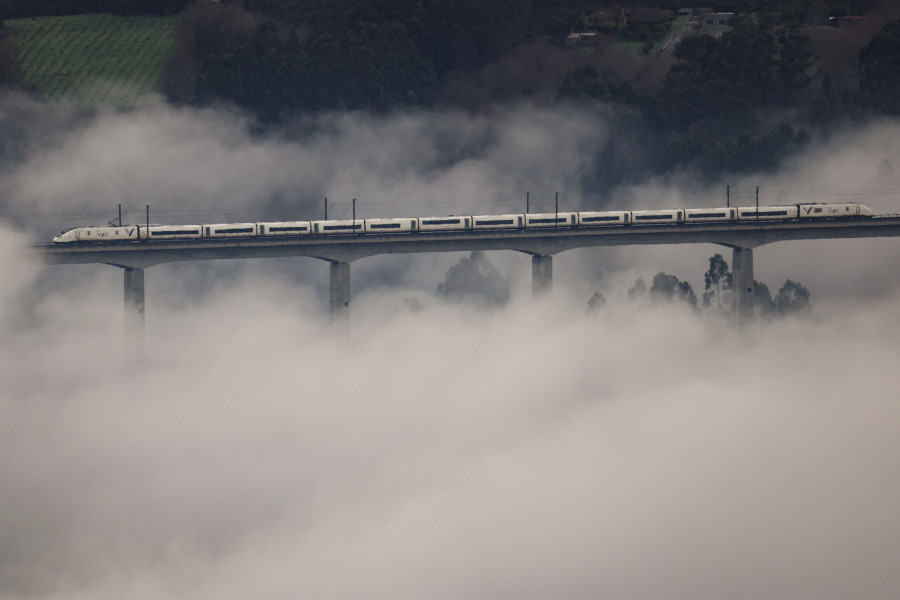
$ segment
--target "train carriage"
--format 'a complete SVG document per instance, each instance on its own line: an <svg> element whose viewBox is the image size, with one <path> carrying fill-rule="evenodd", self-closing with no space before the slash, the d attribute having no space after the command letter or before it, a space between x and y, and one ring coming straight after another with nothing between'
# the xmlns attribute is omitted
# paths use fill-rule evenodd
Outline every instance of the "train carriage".
<svg viewBox="0 0 900 600"><path fill-rule="evenodd" d="M246 237L254 237L258 235L258 225L255 223L232 223L228 224L203 224L203 238L223 238Z"/></svg>
<svg viewBox="0 0 900 600"><path fill-rule="evenodd" d="M202 225L177 225L173 226L157 225L152 225L148 228L145 226L140 226L141 240L181 240L186 239L190 240L202 238Z"/></svg>
<svg viewBox="0 0 900 600"><path fill-rule="evenodd" d="M632 224L638 225L643 224L658 224L683 223L685 211L682 209L665 209L663 210L647 210L631 211L631 218Z"/></svg>
<svg viewBox="0 0 900 600"><path fill-rule="evenodd" d="M418 227L420 232L435 231L465 231L471 229L472 217L468 216L451 216L444 217L423 217L418 219Z"/></svg>
<svg viewBox="0 0 900 600"><path fill-rule="evenodd" d="M364 222L364 233L371 233L382 234L391 233L410 233L418 231L418 219L414 218L388 218L386 219L366 219Z"/></svg>
<svg viewBox="0 0 900 600"><path fill-rule="evenodd" d="M573 212L562 212L558 213L547 213L525 214L525 224L526 228L570 227L577 225L578 219L578 214Z"/></svg>
<svg viewBox="0 0 900 600"><path fill-rule="evenodd" d="M364 221L360 219L356 220L344 220L312 221L313 234L322 234L326 235L364 233Z"/></svg>
<svg viewBox="0 0 900 600"><path fill-rule="evenodd" d="M258 236L284 236L309 235L312 229L310 221L284 221L282 222L266 222L258 223Z"/></svg>
<svg viewBox="0 0 900 600"><path fill-rule="evenodd" d="M594 211L592 212L582 212L578 213L578 226L583 227L611 226L618 225L628 225L631 221L631 211Z"/></svg>
<svg viewBox="0 0 900 600"><path fill-rule="evenodd" d="M780 205L776 206L744 207L738 207L738 221L785 220L796 219L798 216L798 209L797 205Z"/></svg>
<svg viewBox="0 0 900 600"><path fill-rule="evenodd" d="M721 207L718 208L685 209L685 222L689 223L698 222L725 222L737 220L737 208L733 207Z"/></svg>
<svg viewBox="0 0 900 600"><path fill-rule="evenodd" d="M519 229L524 228L524 215L520 214L505 214L503 215L481 215L472 217L472 229Z"/></svg>

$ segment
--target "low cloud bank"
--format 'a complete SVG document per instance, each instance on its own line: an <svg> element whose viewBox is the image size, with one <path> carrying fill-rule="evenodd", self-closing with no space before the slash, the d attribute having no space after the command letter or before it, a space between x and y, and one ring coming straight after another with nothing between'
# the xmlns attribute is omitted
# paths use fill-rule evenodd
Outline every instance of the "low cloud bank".
<svg viewBox="0 0 900 600"><path fill-rule="evenodd" d="M294 597L350 598L507 596L804 598L887 597L900 582L890 558L898 551L900 460L893 425L899 417L891 376L897 356L897 299L836 319L791 321L737 332L674 307L637 311L614 303L596 316L521 300L499 314L434 303L417 312L361 306L349 341L336 336L304 308L304 292L251 278L189 310L155 303L145 365L123 357L121 332L112 298L79 286L37 308L42 326L25 334L4 321L3 378L12 382L0 403L4 416L0 441L4 550L0 558L0 594L9 597ZM380 295L383 306L400 306L404 291Z"/></svg>
<svg viewBox="0 0 900 600"><path fill-rule="evenodd" d="M460 113L414 113L375 117L337 112L299 123L290 131L266 134L254 132L253 124L240 114L219 110L176 109L152 102L137 111L99 114L65 122L65 134L31 136L30 143L8 160L3 186L6 212L33 218L25 224L47 236L54 229L33 217L59 215L54 226L87 221L100 224L117 217L117 205L121 203L130 222L145 222L145 205L151 205L151 219L166 223L203 222L218 219L322 218L326 196L331 218L350 217L353 198L357 199L358 216L430 215L485 210L524 210L527 192L533 193L533 207L547 209L556 191L575 199L579 175L592 167L593 156L607 136L603 119L572 111L553 111L524 107L476 117Z"/></svg>
<svg viewBox="0 0 900 600"><path fill-rule="evenodd" d="M779 268L813 289L814 316L736 330L673 305L635 311L616 292L661 270L700 282L714 247L595 249L559 255L553 300L531 300L527 256L491 252L491 261L511 285L511 302L497 312L440 302L433 292L460 255L373 258L353 263L354 303L350 338L334 335L322 313L327 267L318 261L247 261L159 266L148 270L147 359L130 356L122 325L121 270L101 266L37 267L10 250L0 254L0 378L5 382L0 411L0 598L315 598L483 597L821 599L892 597L900 585L893 558L900 552L898 412L894 378L900 322L894 240L829 242L764 247L756 251L757 277L777 288ZM410 115L370 120L345 115L301 141L253 137L239 115L149 107L132 114L102 115L79 125L57 145L6 164L4 217L28 208L38 214L105 210L129 190L138 205L177 198L186 212L276 210L288 190L375 189L413 204L412 198L497 199L525 169L554 175L547 188L591 165L581 153L599 129L580 132L573 114L512 113L498 124L459 116ZM896 143L876 131L853 134L790 166L779 182L810 177L832 187L866 179L884 157L900 167ZM674 197L665 181L630 190L634 198L665 204ZM0 227L2 248L22 247L18 220ZM891 213L896 201L883 189L869 204ZM599 288L609 303L587 315L587 299ZM550 142L563 144L557 158L536 169Z"/></svg>

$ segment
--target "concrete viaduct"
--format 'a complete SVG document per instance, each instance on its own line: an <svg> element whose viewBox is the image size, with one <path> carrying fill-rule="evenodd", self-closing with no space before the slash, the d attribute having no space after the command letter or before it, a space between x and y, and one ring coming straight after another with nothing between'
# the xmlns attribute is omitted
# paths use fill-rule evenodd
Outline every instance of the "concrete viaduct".
<svg viewBox="0 0 900 600"><path fill-rule="evenodd" d="M567 250L597 246L711 243L731 248L734 289L732 314L740 323L749 317L753 290L753 249L769 243L792 240L885 237L900 236L900 215L883 215L865 219L841 220L625 226L605 228L558 228L499 231L438 232L386 235L347 235L298 237L242 238L163 242L131 242L81 245L37 244L30 249L46 264L110 264L124 269L124 297L129 330L143 334L145 301L144 270L151 266L174 261L278 257L312 257L330 262L330 316L333 324L346 323L349 317L350 295L350 263L361 258L382 254L466 251L479 250L512 250L532 255L532 287L535 295L548 294L552 288L552 256Z"/></svg>

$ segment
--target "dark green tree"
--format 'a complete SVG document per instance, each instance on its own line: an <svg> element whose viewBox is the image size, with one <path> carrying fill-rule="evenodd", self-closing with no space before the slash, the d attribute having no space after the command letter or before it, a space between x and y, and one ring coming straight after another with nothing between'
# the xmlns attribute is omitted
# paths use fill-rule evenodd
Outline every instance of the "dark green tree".
<svg viewBox="0 0 900 600"><path fill-rule="evenodd" d="M776 312L781 315L785 315L804 314L810 312L811 308L809 299L810 295L808 289L801 284L788 279L785 283L779 290L774 300L774 307Z"/></svg>
<svg viewBox="0 0 900 600"><path fill-rule="evenodd" d="M588 312L591 313L600 311L607 303L607 302L603 294L597 291L591 297L588 301Z"/></svg>
<svg viewBox="0 0 900 600"><path fill-rule="evenodd" d="M18 59L19 53L17 48L10 38L5 24L0 20L0 86L13 86L18 85L22 82L23 78Z"/></svg>
<svg viewBox="0 0 900 600"><path fill-rule="evenodd" d="M525 40L532 13L532 0L426 0L420 4L425 9L418 14L416 31L411 36L431 63L439 77L443 80L450 74L470 69L497 59L506 51Z"/></svg>
<svg viewBox="0 0 900 600"><path fill-rule="evenodd" d="M504 278L500 274L484 253L480 251L473 251L469 257L465 257L447 271L445 281L439 284L437 290L437 296L452 302L468 301L485 306L504 306L510 299L510 287L508 281Z"/></svg>
<svg viewBox="0 0 900 600"><path fill-rule="evenodd" d="M363 107L383 110L395 106L430 104L438 94L438 79L430 64L422 57L410 38L404 24L397 22L377 23L361 23L345 37L342 54L346 66L344 86L347 96L346 104L352 107Z"/></svg>
<svg viewBox="0 0 900 600"><path fill-rule="evenodd" d="M749 116L755 106L770 104L780 99L794 85L789 80L792 65L779 62L779 47L769 27L755 21L748 16L736 16L731 19L732 29L717 39L707 36L687 38L678 45L675 55L680 61L672 67L665 80L660 99L660 110L669 117L669 126L683 127L701 119ZM802 62L798 57L790 63Z"/></svg>
<svg viewBox="0 0 900 600"><path fill-rule="evenodd" d="M895 115L900 113L900 19L885 25L859 53L860 89L863 105L882 113Z"/></svg>
<svg viewBox="0 0 900 600"><path fill-rule="evenodd" d="M746 172L774 168L782 158L802 147L810 136L784 122L772 128L768 123L772 109L794 108L809 83L809 72L813 58L808 39L795 25L778 22L763 11L756 17L737 13L731 20L732 29L717 39L707 36L687 38L678 45L675 55L680 61L671 68L664 81L663 89L654 99L650 115L664 135L656 170L667 173L690 165L711 176L727 172Z"/></svg>
<svg viewBox="0 0 900 600"><path fill-rule="evenodd" d="M721 297L723 286L727 286L730 276L728 264L725 260L722 255L717 253L709 259L709 268L704 276L705 286L705 291L703 295L703 307L710 307L712 297L715 297L717 309L721 310Z"/></svg>
<svg viewBox="0 0 900 600"><path fill-rule="evenodd" d="M827 127L838 122L847 115L847 110L841 92L835 88L831 75L826 73L823 77L821 84L820 95L809 105L809 117L812 123L819 126Z"/></svg>
<svg viewBox="0 0 900 600"><path fill-rule="evenodd" d="M405 26L396 22L381 23L361 22L338 38L326 33L311 37L304 46L293 34L285 41L274 21L266 21L259 28L253 40L220 57L209 58L201 70L197 88L197 99L200 104L225 99L252 111L266 120L275 120L289 112L329 109L357 109L386 110L391 107L429 105L438 96L438 80L430 66L419 54L408 35Z"/></svg>
<svg viewBox="0 0 900 600"><path fill-rule="evenodd" d="M769 289L767 285L761 282L754 280L753 285L753 293L751 301L754 311L759 316L765 318L771 317L775 310L775 305Z"/></svg>
<svg viewBox="0 0 900 600"><path fill-rule="evenodd" d="M293 98L288 92L296 74L290 71L284 44L280 41L276 24L271 20L261 24L253 40L220 57L208 60L202 68L197 83L196 99L200 104L221 100L231 101L239 106L250 109L265 120L274 120L285 110L292 106Z"/></svg>
<svg viewBox="0 0 900 600"><path fill-rule="evenodd" d="M697 307L697 299L690 285L687 281L681 281L676 276L662 272L659 272L654 278L649 291L649 298L654 303L681 302L691 307Z"/></svg>
<svg viewBox="0 0 900 600"><path fill-rule="evenodd" d="M627 296L630 301L640 301L646 299L647 295L647 288L646 284L642 278L638 278L633 285L627 292Z"/></svg>
<svg viewBox="0 0 900 600"><path fill-rule="evenodd" d="M632 100L634 95L629 84L619 81L608 75L601 76L594 67L587 65L581 68L573 70L567 73L559 89L557 96L557 100L594 100L604 102L627 102Z"/></svg>

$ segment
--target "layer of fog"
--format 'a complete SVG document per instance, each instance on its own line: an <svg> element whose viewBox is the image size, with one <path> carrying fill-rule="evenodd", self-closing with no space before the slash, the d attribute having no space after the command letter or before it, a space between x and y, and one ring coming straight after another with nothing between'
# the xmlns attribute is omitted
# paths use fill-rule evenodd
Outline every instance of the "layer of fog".
<svg viewBox="0 0 900 600"><path fill-rule="evenodd" d="M297 122L283 132L257 135L251 122L240 114L222 110L177 110L152 102L141 110L98 115L94 118L70 118L63 135L46 135L43 146L31 147L27 161L9 170L3 184L6 209L13 213L60 211L62 203L71 218L104 210L110 219L117 217L117 204L123 205L133 222L144 223L146 204L152 205L153 220L222 218L223 214L245 218L322 218L325 197L330 198L330 218L349 218L353 198L359 199L357 217L444 213L456 210L504 209L524 211L527 190L534 194L534 206L552 209L549 199L557 192L575 199L579 174L590 168L594 153L606 141L604 120L571 111L552 111L524 108L475 117L459 113L398 115L380 119L342 113Z"/></svg>
<svg viewBox="0 0 900 600"><path fill-rule="evenodd" d="M555 257L553 299L530 298L530 258L504 251L489 256L513 287L512 303L501 311L438 303L433 291L459 255L375 257L353 263L352 329L349 337L334 335L324 313L327 264L310 259L167 265L147 270L147 360L134 360L122 336L122 271L106 266L39 267L10 249L45 236L45 221L22 215L114 215L115 203L152 204L163 217L280 214L288 197L386 199L383 212L403 215L421 199L447 213L521 200L529 189L538 197L588 198L575 182L595 163L590 151L604 134L601 118L523 108L490 118L420 114L371 119L342 114L307 138L258 136L233 112L174 110L154 104L134 112L82 118L32 142L4 172L4 226L0 228L0 379L0 598L586 597L635 598L889 598L900 585L895 566L900 547L900 453L895 382L900 324L896 242L889 240L802 242L765 246L755 251L757 277L776 287L789 276L813 290L813 317L736 329L676 306L636 310L619 299L635 277L669 271L701 288L707 257L726 248L689 246L580 250ZM883 158L900 167L897 125L883 124L821 145L777 174L729 183L736 189L868 189ZM691 191L707 201L724 189L692 188L688 181L660 181L618 194L659 205L678 203ZM587 315L586 300L598 288L611 300L605 311ZM864 200L879 212L899 212L888 192Z"/></svg>

